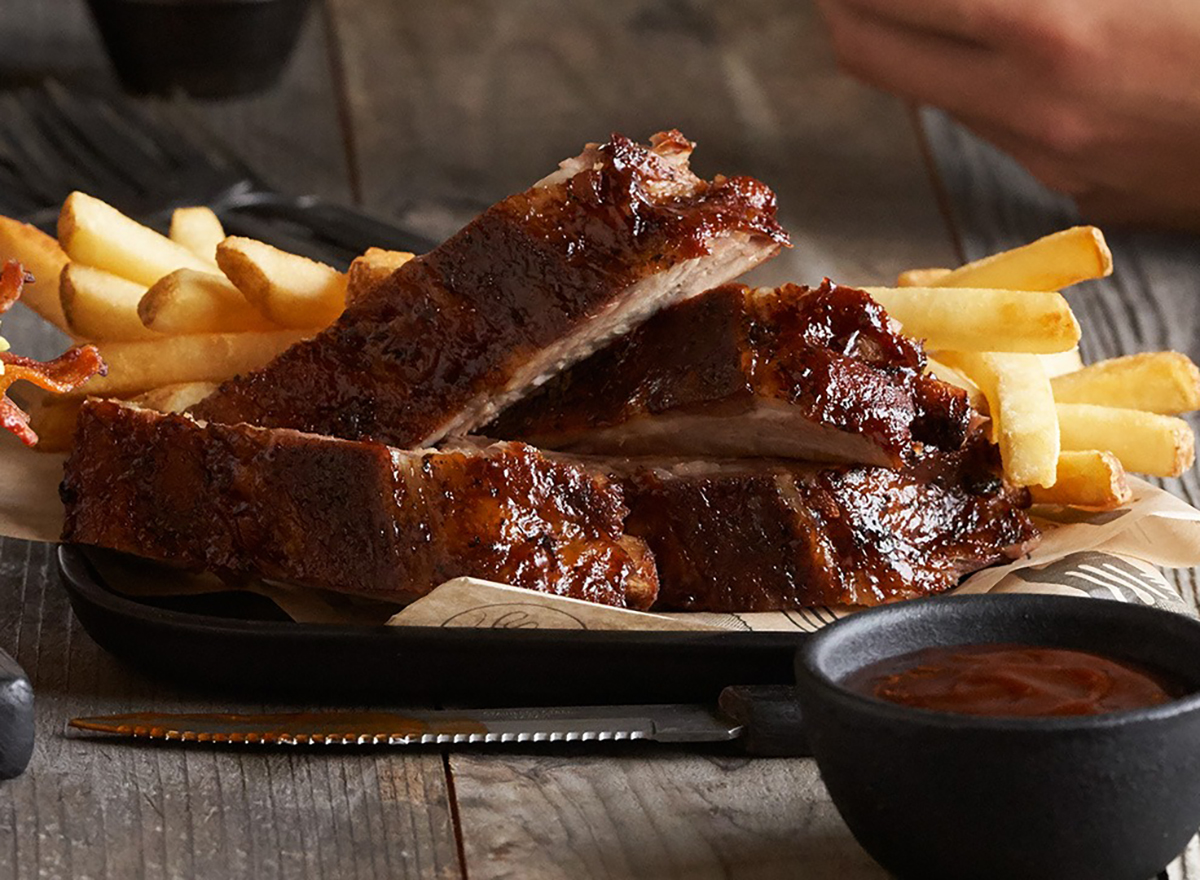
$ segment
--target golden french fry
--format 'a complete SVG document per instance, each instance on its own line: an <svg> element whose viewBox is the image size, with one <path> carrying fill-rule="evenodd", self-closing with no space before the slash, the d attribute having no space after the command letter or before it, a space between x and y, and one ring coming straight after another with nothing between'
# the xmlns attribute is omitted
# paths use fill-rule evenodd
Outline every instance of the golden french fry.
<svg viewBox="0 0 1200 880"><path fill-rule="evenodd" d="M935 282L951 273L952 269L935 267L915 268L900 272L897 278L896 287L926 287L937 286Z"/></svg>
<svg viewBox="0 0 1200 880"><path fill-rule="evenodd" d="M145 408L168 413L181 413L209 395L218 388L218 384L213 382L187 382L154 388L133 398L131 402Z"/></svg>
<svg viewBox="0 0 1200 880"><path fill-rule="evenodd" d="M967 392L969 400L973 408L984 413L988 412L987 400L976 383L962 371L941 362L931 356L927 356L926 372L930 373L945 382L963 389Z"/></svg>
<svg viewBox="0 0 1200 880"><path fill-rule="evenodd" d="M226 236L221 222L215 213L207 206L177 208L173 211L169 231L169 238L186 248L197 256L214 265L216 248Z"/></svg>
<svg viewBox="0 0 1200 880"><path fill-rule="evenodd" d="M887 288L864 288L901 326L907 336L923 339L928 349L958 351L1050 353L1066 351L1076 346L1080 338L1080 328L1064 298L1056 293L993 289Z"/></svg>
<svg viewBox="0 0 1200 880"><path fill-rule="evenodd" d="M987 398L993 425L993 434L999 446L1005 474L1010 481L1021 486L1053 486L1057 478L1057 464L1060 450L1059 427L1049 380L1038 356L1026 354L974 352L940 352L939 357L943 362L962 371L976 383ZM1078 448L1097 448L1092 445Z"/></svg>
<svg viewBox="0 0 1200 880"><path fill-rule="evenodd" d="M1084 367L1078 347L1067 351L1040 355L1046 374L1052 378L1061 375L1079 370Z"/></svg>
<svg viewBox="0 0 1200 880"><path fill-rule="evenodd" d="M1030 491L1034 503L1057 504L1104 510L1113 509L1129 502L1132 498L1132 492L1120 460L1110 452L1097 450L1061 452L1058 461L1056 482L1052 487L1031 486Z"/></svg>
<svg viewBox="0 0 1200 880"><path fill-rule="evenodd" d="M30 417L30 425L38 436L38 443L34 448L40 452L64 452L70 450L73 444L73 434L79 411L84 397L61 398L55 395L44 392L34 400L25 404Z"/></svg>
<svg viewBox="0 0 1200 880"><path fill-rule="evenodd" d="M1055 377L1052 382L1056 400L1063 403L1085 403L1141 410L1155 413L1172 415L1200 409L1200 368L1182 353L1170 351L1137 354L1105 360L1071 373Z"/></svg>
<svg viewBox="0 0 1200 880"><path fill-rule="evenodd" d="M196 382L221 382L238 374L261 368L286 348L311 334L293 330L163 336L153 341L101 343L98 347L108 368L107 376L95 376L77 394L107 397L128 397L165 385Z"/></svg>
<svg viewBox="0 0 1200 880"><path fill-rule="evenodd" d="M1112 452L1128 471L1163 477L1181 476L1194 462L1194 435L1189 425L1183 419L1133 409L1074 403L1058 403L1057 408L1062 447L1067 450L1103 449Z"/></svg>
<svg viewBox="0 0 1200 880"><path fill-rule="evenodd" d="M251 304L278 326L302 329L322 328L333 322L344 309L347 282L345 275L324 264L277 249L265 243L241 237L229 237L217 249L217 261L220 268Z"/></svg>
<svg viewBox="0 0 1200 880"><path fill-rule="evenodd" d="M278 329L245 300L240 291L222 275L188 269L179 269L156 282L142 297L137 307L137 313L145 326L161 333L174 334L244 331Z"/></svg>
<svg viewBox="0 0 1200 880"><path fill-rule="evenodd" d="M131 219L101 200L77 191L72 193L63 204L58 223L58 235L60 243L72 261L107 271L147 287L179 267L211 272L212 265L181 245Z"/></svg>
<svg viewBox="0 0 1200 880"><path fill-rule="evenodd" d="M1029 244L971 262L930 282L929 287L941 287L1014 289L1034 291L1057 291L1078 282L1108 276L1112 271L1112 257L1101 230L1091 226L1078 226L1048 235Z"/></svg>
<svg viewBox="0 0 1200 880"><path fill-rule="evenodd" d="M373 247L352 261L347 273L346 303L349 303L388 277L397 269L413 258L414 253L394 251Z"/></svg>
<svg viewBox="0 0 1200 880"><path fill-rule="evenodd" d="M17 259L36 281L25 285L20 301L42 317L66 332L70 332L59 300L59 277L69 259L55 239L35 227L0 215L0 263L12 259Z"/></svg>
<svg viewBox="0 0 1200 880"><path fill-rule="evenodd" d="M64 267L60 279L60 298L63 312L72 333L78 337L92 341L127 341L157 339L160 335L144 326L138 315L138 304L145 292L145 287L101 269L70 262Z"/></svg>

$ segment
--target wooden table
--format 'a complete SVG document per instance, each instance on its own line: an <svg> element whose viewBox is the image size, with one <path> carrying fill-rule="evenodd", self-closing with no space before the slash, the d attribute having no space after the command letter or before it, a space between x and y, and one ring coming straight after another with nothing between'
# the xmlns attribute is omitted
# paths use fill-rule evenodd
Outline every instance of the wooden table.
<svg viewBox="0 0 1200 880"><path fill-rule="evenodd" d="M774 186L796 247L757 273L760 280L886 282L906 266L946 265L1019 243L1075 221L1072 206L1041 189L1012 164L932 112L917 113L838 74L813 11L798 0L755 0L746 3L622 0L584 6L548 0L461 0L455 3L328 0L311 15L284 81L267 95L223 104L197 104L195 112L282 191L320 193L443 234L453 230L482 206L528 185L584 143L616 129L640 137L674 125L700 143L694 162L704 172L752 173ZM50 546L0 541L0 644L25 665L36 687L39 739L30 772L0 788L0 878L310 877L314 878L791 877L867 878L883 876L840 823L810 760L745 760L656 747L533 751L243 751L96 744L63 736L66 718L150 706L174 708L214 706L163 685L103 654L77 626L57 579ZM1200 359L1196 295L1200 248L1192 238L1125 232L1111 236L1118 273L1070 295L1084 328L1087 358L1171 346ZM115 87L82 3L6 0L0 11L3 85L55 77ZM1200 852L1194 844L1171 875L1200 878ZM1200 488L1194 472L1169 486L1196 504ZM4 323L10 338L36 333L33 323L16 314ZM1196 602L1195 572L1172 573L1184 597Z"/></svg>

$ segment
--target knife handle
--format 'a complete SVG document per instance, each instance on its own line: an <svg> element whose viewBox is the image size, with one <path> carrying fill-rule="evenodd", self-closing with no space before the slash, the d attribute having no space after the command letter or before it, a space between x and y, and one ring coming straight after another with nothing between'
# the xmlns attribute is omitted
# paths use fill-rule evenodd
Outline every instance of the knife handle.
<svg viewBox="0 0 1200 880"><path fill-rule="evenodd" d="M728 686L720 694L718 705L723 715L744 726L745 730L739 740L740 747L745 753L757 756L769 756L810 757L811 753L805 732L797 687L784 685Z"/></svg>
<svg viewBox="0 0 1200 880"><path fill-rule="evenodd" d="M0 649L0 779L10 779L20 775L27 767L33 750L34 736L33 691L28 678L23 670L11 656Z"/></svg>

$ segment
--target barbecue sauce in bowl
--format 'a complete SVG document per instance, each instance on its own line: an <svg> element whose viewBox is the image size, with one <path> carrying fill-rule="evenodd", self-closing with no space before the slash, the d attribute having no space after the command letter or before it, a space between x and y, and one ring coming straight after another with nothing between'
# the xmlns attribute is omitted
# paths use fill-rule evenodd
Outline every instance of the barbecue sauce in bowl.
<svg viewBox="0 0 1200 880"><path fill-rule="evenodd" d="M1060 648L1008 643L931 647L869 664L848 676L843 685L856 692L901 705L937 711L973 715L1036 717L1095 715L1147 707L1171 701L1188 692L1182 683L1137 665L1087 652Z"/></svg>

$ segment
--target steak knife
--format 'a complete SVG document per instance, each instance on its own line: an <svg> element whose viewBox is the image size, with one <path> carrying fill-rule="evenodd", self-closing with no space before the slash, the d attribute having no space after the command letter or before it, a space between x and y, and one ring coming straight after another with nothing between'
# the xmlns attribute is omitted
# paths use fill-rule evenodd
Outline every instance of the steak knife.
<svg viewBox="0 0 1200 880"><path fill-rule="evenodd" d="M504 743L606 742L642 740L681 744L734 742L742 753L766 756L809 756L799 706L793 686L731 686L722 691L717 705L689 704L632 705L452 710L354 711L325 711L266 714L180 714L147 712L71 719L70 726L83 731L124 737L189 742L307 745L461 745Z"/></svg>

